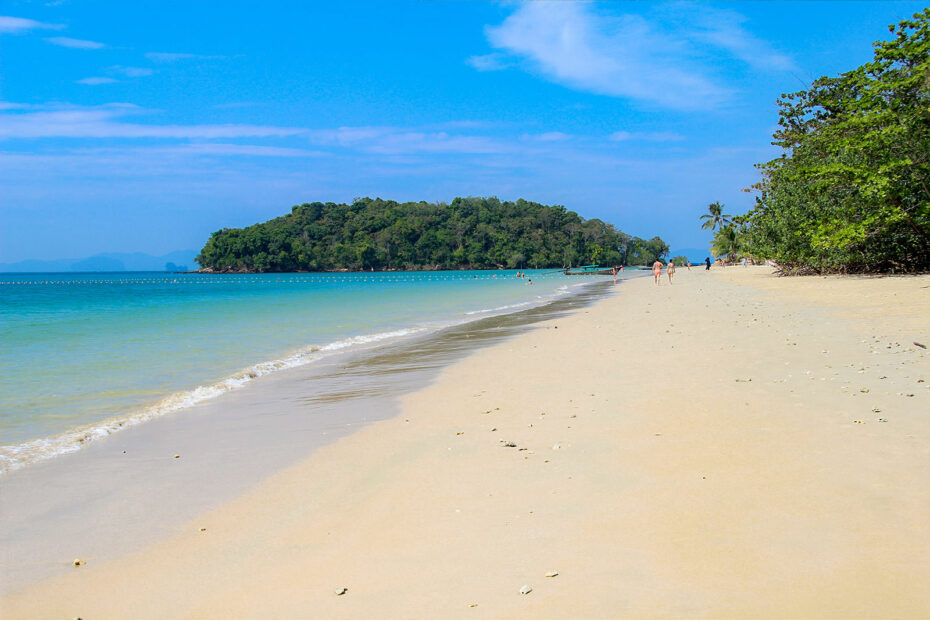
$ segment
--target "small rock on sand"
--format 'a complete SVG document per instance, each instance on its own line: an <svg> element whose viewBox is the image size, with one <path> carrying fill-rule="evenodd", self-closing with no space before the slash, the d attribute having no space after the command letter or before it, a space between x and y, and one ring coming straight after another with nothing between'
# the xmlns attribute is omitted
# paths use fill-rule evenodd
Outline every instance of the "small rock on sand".
<svg viewBox="0 0 930 620"><path fill-rule="evenodd" d="M520 590L520 594L523 595L530 594L528 593L532 592L532 587L528 585L524 585Z"/></svg>
<svg viewBox="0 0 930 620"><path fill-rule="evenodd" d="M79 567L85 565L86 563L84 560L80 559L76 559L72 562L74 567Z"/></svg>
<svg viewBox="0 0 930 620"><path fill-rule="evenodd" d="M334 592L337 596L341 596L347 593L348 589L345 587L340 587L342 588L337 588Z"/></svg>

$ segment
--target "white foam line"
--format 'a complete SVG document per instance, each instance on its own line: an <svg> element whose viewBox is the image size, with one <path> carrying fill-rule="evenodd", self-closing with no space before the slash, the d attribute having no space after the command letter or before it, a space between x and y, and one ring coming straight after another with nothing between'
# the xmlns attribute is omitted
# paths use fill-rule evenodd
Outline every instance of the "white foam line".
<svg viewBox="0 0 930 620"><path fill-rule="evenodd" d="M33 463L76 451L90 442L110 435L116 432L177 411L189 408L244 386L253 379L279 371L297 367L314 361L329 353L341 351L347 348L406 336L425 331L427 328L410 328L347 338L320 346L306 347L286 357L258 363L213 384L197 387L191 390L172 394L153 405L125 415L93 423L50 437L0 447L0 475L16 470Z"/></svg>
<svg viewBox="0 0 930 620"><path fill-rule="evenodd" d="M244 386L254 379L271 373L304 365L332 353L341 351L348 348L411 335L432 329L470 322L471 321L450 321L428 327L417 327L351 337L323 345L306 347L286 357L258 363L234 374L216 383L173 394L150 406L125 415L96 422L53 436L0 447L0 475L13 471L34 463L77 451L94 440L106 437L116 432L180 410L186 409ZM465 315L482 315L531 306L539 306L570 293L571 289L593 283L593 281L562 285L545 296L536 296L540 303L525 302L463 313Z"/></svg>

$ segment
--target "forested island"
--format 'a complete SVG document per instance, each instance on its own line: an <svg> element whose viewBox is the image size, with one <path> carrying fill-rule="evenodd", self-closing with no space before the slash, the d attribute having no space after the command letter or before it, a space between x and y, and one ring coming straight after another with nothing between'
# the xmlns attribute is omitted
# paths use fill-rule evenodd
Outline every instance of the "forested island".
<svg viewBox="0 0 930 620"><path fill-rule="evenodd" d="M562 206L550 206L524 200L502 201L493 197L459 197L450 203L404 202L359 197L350 204L312 202L294 206L289 214L244 228L227 228L214 232L196 259L203 272L263 272L520 268L565 268L588 264L615 265L646 265L669 254L669 246L658 237L646 240L626 234L600 219L585 219Z"/></svg>

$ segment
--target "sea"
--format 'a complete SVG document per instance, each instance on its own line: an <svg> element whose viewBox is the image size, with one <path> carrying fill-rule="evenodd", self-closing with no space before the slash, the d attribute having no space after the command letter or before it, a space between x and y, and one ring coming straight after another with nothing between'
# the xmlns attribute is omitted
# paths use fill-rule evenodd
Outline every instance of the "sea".
<svg viewBox="0 0 930 620"><path fill-rule="evenodd" d="M244 389L258 378L351 352L355 355L496 315L519 313L576 295L610 279L603 276L566 276L559 271L528 270L519 278L516 271L460 271L226 275L159 272L0 274L0 475L72 451L126 428L167 415L175 415L234 390Z"/></svg>

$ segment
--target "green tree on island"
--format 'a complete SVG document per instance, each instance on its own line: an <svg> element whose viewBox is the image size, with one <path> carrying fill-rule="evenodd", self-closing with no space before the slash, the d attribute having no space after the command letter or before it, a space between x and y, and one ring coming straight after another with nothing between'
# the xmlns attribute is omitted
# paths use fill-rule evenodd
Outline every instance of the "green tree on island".
<svg viewBox="0 0 930 620"><path fill-rule="evenodd" d="M549 206L523 200L503 202L493 197L456 198L451 203L401 202L359 197L351 205L314 202L294 206L289 214L241 229L224 229L213 233L196 259L202 268L218 271L256 272L410 269L561 268L586 264L621 265L648 264L668 253L668 245L657 236L647 241L627 234L598 219L586 220L562 206Z"/></svg>

